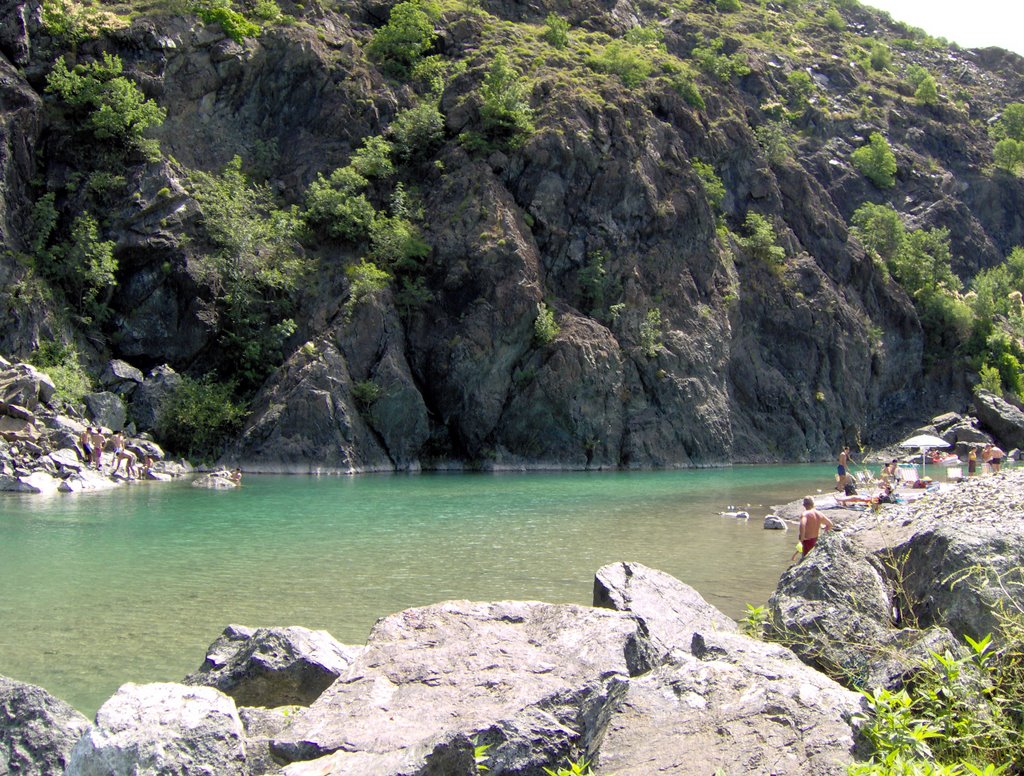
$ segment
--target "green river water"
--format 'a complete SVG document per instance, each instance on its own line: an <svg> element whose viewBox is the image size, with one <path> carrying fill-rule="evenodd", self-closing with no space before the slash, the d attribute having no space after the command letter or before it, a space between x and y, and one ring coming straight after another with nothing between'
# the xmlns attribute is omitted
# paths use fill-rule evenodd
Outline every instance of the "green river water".
<svg viewBox="0 0 1024 776"><path fill-rule="evenodd" d="M594 572L604 563L633 560L666 571L691 585L730 616L741 617L747 603L765 603L795 546L795 533L763 531L761 520L771 507L830 486L831 467L796 465L661 472L388 475L345 478L247 476L242 489L226 492L192 488L186 483L140 483L103 493L48 497L0 494L0 674L40 685L89 716L124 682L178 681L202 663L206 648L226 625L298 625L327 630L344 643L362 644L375 619L405 608L459 598L478 600L522 599L590 604ZM731 505L751 512L749 523L717 515Z"/></svg>

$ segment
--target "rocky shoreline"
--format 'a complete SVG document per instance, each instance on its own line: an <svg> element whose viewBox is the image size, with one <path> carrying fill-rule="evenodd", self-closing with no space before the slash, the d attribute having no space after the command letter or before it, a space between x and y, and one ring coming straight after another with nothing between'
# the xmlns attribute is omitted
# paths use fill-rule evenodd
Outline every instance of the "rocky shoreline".
<svg viewBox="0 0 1024 776"><path fill-rule="evenodd" d="M254 774L474 774L474 747L485 745L489 772L527 775L585 756L599 774L706 774L720 768L729 773L844 774L849 763L866 756L855 721L863 703L854 686L903 686L929 649L959 650L963 635L980 638L993 630L999 602L1020 599L1019 571L1024 565L1024 469L971 480L911 503L845 516L805 560L784 572L771 602L769 636L787 645L750 637L681 581L628 561L604 566L595 576L594 607L510 601L483 603L452 601L404 611L379 620L363 647L341 645L327 634L298 627L254 629L231 625L211 647L202 666L179 684L125 685L99 709L93 724L44 691L12 680L0 680L0 760L26 774L189 773ZM989 572L979 578L966 573L977 567Z"/></svg>

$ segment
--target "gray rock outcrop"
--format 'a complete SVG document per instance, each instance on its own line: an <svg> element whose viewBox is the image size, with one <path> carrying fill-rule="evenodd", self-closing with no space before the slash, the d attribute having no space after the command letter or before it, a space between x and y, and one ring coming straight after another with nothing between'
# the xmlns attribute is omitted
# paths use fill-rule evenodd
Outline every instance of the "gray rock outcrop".
<svg viewBox="0 0 1024 776"><path fill-rule="evenodd" d="M62 773L67 765L74 745L89 727L88 720L66 703L52 696L41 688L0 676L0 773L13 776L51 776Z"/></svg>
<svg viewBox="0 0 1024 776"><path fill-rule="evenodd" d="M601 747L598 773L631 776L670 773L676 776L706 776L712 772L774 774L778 776L843 776L854 757L856 739L853 718L861 709L861 697L803 664L785 647L725 632L695 635L692 648L673 651L667 662L650 673L631 681L622 700L612 715Z"/></svg>
<svg viewBox="0 0 1024 776"><path fill-rule="evenodd" d="M109 776L113 774L149 774L153 776L193 776L200 774L223 776L248 776L243 727L234 703L229 697L210 687L189 687L173 684L129 684L124 685L97 711L95 723L75 745L65 776Z"/></svg>
<svg viewBox="0 0 1024 776"><path fill-rule="evenodd" d="M1007 449L1024 447L1024 412L989 391L979 390L974 396L973 402L976 415L983 425L991 430L1001 445L1005 445Z"/></svg>
<svg viewBox="0 0 1024 776"><path fill-rule="evenodd" d="M865 516L839 533L828 533L801 563L785 571L770 602L775 636L789 643L802 658L853 685L897 687L905 681L933 651L958 653L964 634L977 640L996 629L1001 602L1024 591L1020 570L1024 565L1024 509L1013 494L1024 485L1024 471L1010 470L994 476L969 480L948 493L931 494L917 504L888 506L878 515Z"/></svg>
<svg viewBox="0 0 1024 776"><path fill-rule="evenodd" d="M103 427L115 432L123 430L128 415L123 400L116 394L109 391L86 394L83 399L90 417L94 425Z"/></svg>
<svg viewBox="0 0 1024 776"><path fill-rule="evenodd" d="M158 422L161 403L181 384L182 378L167 364L155 368L148 373L143 381L132 393L129 406L131 416L140 429L156 429Z"/></svg>
<svg viewBox="0 0 1024 776"><path fill-rule="evenodd" d="M455 763L472 764L471 738L488 745L493 770L514 773L534 772L577 751L593 751L601 740L610 711L622 695L629 677L645 672L654 666L654 651L641 623L632 615L585 607L527 602L472 603L455 601L406 611L382 619L373 628L364 651L347 670L310 708L298 712L293 723L274 739L273 750L277 756L297 762L285 769L289 776L312 773L397 775L405 773L457 773Z"/></svg>
<svg viewBox="0 0 1024 776"><path fill-rule="evenodd" d="M736 624L702 599L692 588L666 574L635 563L615 563L598 570L595 580L595 605L606 605L636 614L659 646L670 651L664 663L648 674L630 681L624 697L612 714L600 752L600 772L637 776L660 773L702 776L719 767L726 772L761 772L779 774L845 774L855 747L853 715L860 710L860 696L800 662L790 649L737 634Z"/></svg>
<svg viewBox="0 0 1024 776"><path fill-rule="evenodd" d="M311 705L343 672L362 649L342 645L325 631L316 631L296 626L254 629L232 624L210 645L203 665L184 679L184 684L212 686L232 697L239 706L264 707L270 708L289 705Z"/></svg>
<svg viewBox="0 0 1024 776"><path fill-rule="evenodd" d="M704 600L696 590L668 574L637 563L619 562L602 567L595 574L593 605L634 614L643 622L653 642L664 655L674 648L688 647L695 632L737 632L737 624Z"/></svg>

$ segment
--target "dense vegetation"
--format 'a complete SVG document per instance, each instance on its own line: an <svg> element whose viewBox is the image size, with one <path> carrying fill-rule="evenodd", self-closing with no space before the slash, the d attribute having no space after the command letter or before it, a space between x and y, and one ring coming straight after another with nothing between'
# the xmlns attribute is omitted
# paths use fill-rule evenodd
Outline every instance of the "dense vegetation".
<svg viewBox="0 0 1024 776"><path fill-rule="evenodd" d="M57 44L45 87L54 107L52 137L69 134L78 146L71 156L56 139L48 146L52 164L69 164L74 174L37 181L30 246L19 259L35 273L37 294L64 301L71 325L104 342L113 336L111 294L123 275L105 208L126 192L126 172L134 166L166 162L176 169L198 211L191 250L207 316L216 330L217 355L184 366L196 380L189 389L216 388L236 406L244 404L296 345L306 340L301 311L303 294L326 269L325 256L341 264L347 292L342 307L347 321L362 302L390 287L398 308L408 317L434 299L424 273L432 249L425 239L419 184L428 168L443 169L437 150L455 143L477 158L497 152L513 155L540 131L552 131L559 100L537 96L566 88L600 112L623 89L657 102L674 93L711 124L735 117L726 101L757 59L774 58L785 63L769 97L744 117L768 165L781 170L792 164L822 122L855 118L871 126L845 159L871 183L875 193L851 210L850 232L877 264L911 298L925 333L927 366L956 359L976 372L980 384L1019 397L1022 384L1021 295L1024 290L1024 251L1013 250L1002 265L971 273L953 252L947 229L915 227L886 199L908 164L887 139L881 105L890 103L966 115L969 96L946 71L928 69L928 52L944 50L946 42L882 17L891 34L883 38L859 34L866 11L854 0L787 0L783 2L676 0L648 4L654 12L646 22L613 34L551 14L536 24L500 19L474 2L406 0L391 7L386 20L360 30L361 55L402 96L398 109L379 133L359 138L346 165L318 173L305 191L281 193L268 186L256 152L216 170L186 169L163 157L152 132L167 116L114 55L77 56L85 43L126 27L139 16L191 14L241 44L281 28L317 24L315 13L347 13L342 5L287 15L271 0L243 4L219 0L79 4L73 0L44 0L43 23ZM751 206L736 206L714 160L691 159L690 168L716 216L722 251L751 256L781 279L797 257L786 253L783 226ZM598 320L631 326L639 352L653 360L663 348L664 313L653 303L627 317L621 282L609 276L604 257L596 254L578 274L579 303ZM991 176L1024 174L1024 104L1009 102L986 134ZM828 92L808 71L813 39L822 38L861 69L861 83L841 96ZM543 304L535 320L534 342L543 349L560 334L556 304ZM471 106L470 120L457 136L450 136L443 106ZM173 448L212 454L221 439L165 438ZM440 49L440 35L472 28L474 46ZM229 434L238 425L231 423L209 422ZM692 45L679 44L681 25Z"/></svg>

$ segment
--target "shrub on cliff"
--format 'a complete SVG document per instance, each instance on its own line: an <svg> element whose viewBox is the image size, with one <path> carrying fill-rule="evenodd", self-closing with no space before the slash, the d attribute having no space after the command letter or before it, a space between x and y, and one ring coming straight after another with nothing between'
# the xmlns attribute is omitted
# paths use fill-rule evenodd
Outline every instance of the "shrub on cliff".
<svg viewBox="0 0 1024 776"><path fill-rule="evenodd" d="M151 99L146 99L135 83L122 75L123 66L119 57L104 53L102 59L69 69L63 57L58 58L47 78L46 91L60 97L72 111L99 141L111 140L152 157L159 154L157 142L145 138L144 134L148 128L162 124L167 112Z"/></svg>
<svg viewBox="0 0 1024 776"><path fill-rule="evenodd" d="M214 251L197 255L195 263L203 281L214 292L213 309L225 360L245 388L255 387L280 360L283 343L296 327L290 316L293 312L293 291L310 266L300 251L297 239L301 222L296 208L282 209L277 207L269 188L250 182L241 170L241 159L236 155L219 176L192 170L188 178L192 194L202 213L202 222Z"/></svg>
<svg viewBox="0 0 1024 776"><path fill-rule="evenodd" d="M306 196L305 221L313 227L329 237L356 242L366 238L377 211L362 192L369 182L351 166L335 169L327 179L321 174L311 183Z"/></svg>
<svg viewBox="0 0 1024 776"><path fill-rule="evenodd" d="M232 6L231 0L197 0L192 7L196 14L207 24L219 24L226 35L237 43L241 43L247 37L256 37L262 32L261 27L248 19L241 13L235 10Z"/></svg>
<svg viewBox="0 0 1024 776"><path fill-rule="evenodd" d="M480 110L481 120L485 134L492 139L513 146L519 146L533 131L533 114L526 97L521 75L509 62L505 54L497 53L481 87L482 104Z"/></svg>
<svg viewBox="0 0 1024 776"><path fill-rule="evenodd" d="M394 6L391 10L388 23L376 31L366 50L370 57L381 64L386 72L397 77L405 76L432 46L435 38L434 23L440 13L435 3L407 0Z"/></svg>
<svg viewBox="0 0 1024 776"><path fill-rule="evenodd" d="M892 188L895 184L895 175L897 168L895 156L885 138L880 133L871 133L868 144L857 149L851 154L851 161L855 168L863 174L879 188Z"/></svg>

